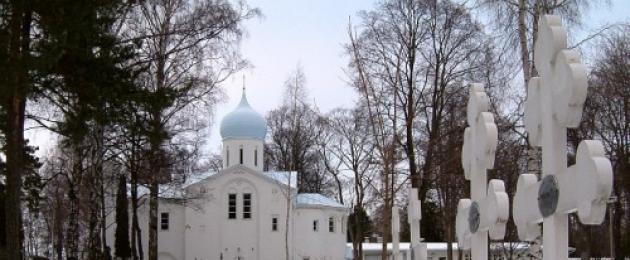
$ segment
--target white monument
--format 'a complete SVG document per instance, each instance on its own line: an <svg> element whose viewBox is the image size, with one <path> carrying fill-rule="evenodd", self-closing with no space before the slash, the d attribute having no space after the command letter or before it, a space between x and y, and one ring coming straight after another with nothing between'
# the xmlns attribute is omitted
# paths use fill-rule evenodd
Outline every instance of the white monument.
<svg viewBox="0 0 630 260"><path fill-rule="evenodd" d="M421 203L418 197L418 192L417 188L410 188L408 196L409 200L408 205L408 221L410 229L411 243L411 252L412 260L427 260L427 246L422 240L420 233L421 207Z"/></svg>
<svg viewBox="0 0 630 260"><path fill-rule="evenodd" d="M531 174L522 174L519 178L514 202L513 215L518 231L519 239L532 242L540 233L538 223L543 222L543 260L561 260L568 259L568 214L577 211L581 223L594 225L603 223L606 207L606 203L612 191L612 169L609 161L605 156L603 145L598 141L587 140L580 143L577 152L575 165L567 168L567 139L566 132L568 127L576 128L579 124L587 91L587 73L578 53L567 48L567 35L559 16L543 16L539 23L538 39L535 45L535 65L541 77L535 77L530 80L525 110L525 124L531 146L542 146L542 180L538 182L538 176Z"/></svg>
<svg viewBox="0 0 630 260"><path fill-rule="evenodd" d="M467 109L467 119L469 126L465 129L464 138L464 145L462 151L462 162L466 179L471 181L471 199L463 199L459 200L456 222L456 230L458 242L462 249L471 249L472 259L488 259L488 232L492 239L503 239L505 232L505 226L509 216L509 200L505 190L503 181L494 179L487 185L487 169L493 168L498 135L497 128L492 113L488 112L490 103L482 84L471 84Z"/></svg>
<svg viewBox="0 0 630 260"><path fill-rule="evenodd" d="M392 207L392 224L391 222L392 228L392 260L401 260L399 237L400 233L400 223L399 210L397 206L393 206L395 207Z"/></svg>

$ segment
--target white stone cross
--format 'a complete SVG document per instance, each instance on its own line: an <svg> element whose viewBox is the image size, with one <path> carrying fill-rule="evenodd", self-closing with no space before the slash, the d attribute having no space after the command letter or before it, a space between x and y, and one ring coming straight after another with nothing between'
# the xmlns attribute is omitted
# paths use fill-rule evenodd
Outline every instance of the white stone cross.
<svg viewBox="0 0 630 260"><path fill-rule="evenodd" d="M391 222L392 228L392 260L401 260L399 246L400 223L399 210L397 206L393 206L392 209L392 224Z"/></svg>
<svg viewBox="0 0 630 260"><path fill-rule="evenodd" d="M606 203L612 191L612 169L609 161L605 156L603 145L598 141L587 140L580 143L578 147L575 166L567 167L567 141L566 132L568 127L575 128L579 124L587 91L586 69L581 63L579 53L567 49L567 35L558 16L546 15L539 22L538 40L535 45L535 65L541 76L530 79L525 109L525 125L529 135L530 144L534 146L542 146L542 180L538 182L538 177L533 174L523 174L519 177L513 208L513 215L520 240L532 241L541 233L538 223L543 222L543 260L568 260L568 213L577 211L581 222L585 224L601 224L605 215Z"/></svg>
<svg viewBox="0 0 630 260"><path fill-rule="evenodd" d="M471 181L471 199L460 199L458 206L456 225L456 230L458 242L462 249L471 249L472 259L487 259L488 253L488 233L492 239L503 239L505 232L505 226L509 216L509 200L505 190L503 181L495 179L491 180L487 188L487 169L493 168L498 134L492 113L488 112L490 103L482 84L471 84L467 110L467 120L469 127L466 128L464 135L464 145L462 151L462 162L466 179Z"/></svg>
<svg viewBox="0 0 630 260"><path fill-rule="evenodd" d="M411 260L427 260L427 249L426 244L422 242L420 234L421 207L421 203L418 197L418 192L417 188L410 188L408 191L408 221L410 229L411 244L410 245L410 253L412 256Z"/></svg>

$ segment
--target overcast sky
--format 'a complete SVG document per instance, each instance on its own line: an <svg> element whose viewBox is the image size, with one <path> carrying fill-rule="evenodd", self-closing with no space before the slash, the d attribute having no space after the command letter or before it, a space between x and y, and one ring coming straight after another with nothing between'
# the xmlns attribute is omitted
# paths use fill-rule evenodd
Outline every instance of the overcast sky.
<svg viewBox="0 0 630 260"><path fill-rule="evenodd" d="M351 107L356 96L352 89L347 86L343 70L349 60L344 55L343 44L347 42L347 31L348 19L352 16L353 24L358 24L357 11L371 9L377 0L257 0L249 1L251 5L260 8L264 18L251 20L246 23L248 34L242 44L242 54L253 64L253 68L239 74L227 82L225 90L227 97L224 103L218 106L215 123L211 129L210 148L215 151L220 145L219 124L221 118L235 107L240 99L242 82L242 74L246 75L247 94L249 102L255 110L263 115L280 104L283 93L283 84L299 62L305 73L310 97L322 111L328 111L334 107ZM599 6L585 15L585 27L579 34L588 35L588 32L605 24L630 19L630 0L612 0L610 7Z"/></svg>
<svg viewBox="0 0 630 260"><path fill-rule="evenodd" d="M225 103L219 105L215 113L215 123L211 129L209 148L216 151L220 145L219 127L221 118L235 107L240 99L243 73L246 77L246 81L248 101L253 108L263 115L280 104L284 89L284 84L290 73L294 71L299 63L305 74L309 98L323 111L342 106L348 107L352 106L355 95L352 89L347 86L343 69L348 61L344 54L343 45L347 40L347 28L349 16L355 21L357 12L368 9L376 2L371 0L257 0L249 1L250 5L261 9L264 17L246 22L247 35L242 43L242 55L252 63L252 68L236 75L226 83L225 91L227 95Z"/></svg>
<svg viewBox="0 0 630 260"><path fill-rule="evenodd" d="M243 75L246 76L247 93L248 99L253 108L264 115L280 103L283 93L283 84L291 72L300 64L306 75L309 97L324 112L337 107L351 107L357 95L347 85L343 70L348 61L343 49L343 44L347 42L347 31L348 19L352 16L353 24L358 24L357 11L371 9L376 1L372 0L250 0L249 5L260 8L264 17L250 20L245 23L247 34L242 43L242 55L252 63L252 68L237 74L226 82L225 87L226 98L223 103L219 104L215 113L215 122L211 129L208 147L211 151L217 151L220 145L219 125L221 118L235 107L240 99ZM626 21L630 18L630 0L611 0L610 7L597 7L585 15L585 26L582 32L577 32L577 35L586 35L603 24ZM44 146L38 154L42 155L42 150L46 150L45 144L50 143L50 135L40 131L29 131L25 134L34 144Z"/></svg>

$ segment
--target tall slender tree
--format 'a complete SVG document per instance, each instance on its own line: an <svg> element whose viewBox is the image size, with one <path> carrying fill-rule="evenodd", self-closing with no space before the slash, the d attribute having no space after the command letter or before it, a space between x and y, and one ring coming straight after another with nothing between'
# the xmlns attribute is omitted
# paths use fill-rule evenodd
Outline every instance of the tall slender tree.
<svg viewBox="0 0 630 260"><path fill-rule="evenodd" d="M24 128L26 101L33 90L28 72L31 66L30 60L31 34L33 7L32 1L11 0L13 1L2 1L0 31L0 67L2 75L0 81L0 102L7 124L2 124L6 142L4 151L6 158L6 190L5 194L6 238L6 255L8 259L22 259L23 239L21 235L22 217L21 197L22 177L24 170L24 158L23 153L25 149Z"/></svg>
<svg viewBox="0 0 630 260"><path fill-rule="evenodd" d="M350 202L352 206L352 212L348 218L348 236L353 245L353 255L354 259L362 259L363 255L363 241L364 237L369 236L371 231L369 215L367 217L366 204L371 196L372 186L375 179L373 145L370 134L368 120L363 110L358 108L352 109L336 109L329 113L328 118L330 130L333 132L331 140L327 140L328 145L323 148L328 150L342 166L341 169L345 172L349 172L352 179L351 191L345 191L352 195L352 201L346 200L346 203Z"/></svg>
<svg viewBox="0 0 630 260"><path fill-rule="evenodd" d="M115 255L124 259L128 258L132 256L131 252L129 234L129 214L128 216L129 208L128 204L127 183L125 177L121 175L119 177L117 194L116 199L116 222L115 239L114 243L115 247Z"/></svg>

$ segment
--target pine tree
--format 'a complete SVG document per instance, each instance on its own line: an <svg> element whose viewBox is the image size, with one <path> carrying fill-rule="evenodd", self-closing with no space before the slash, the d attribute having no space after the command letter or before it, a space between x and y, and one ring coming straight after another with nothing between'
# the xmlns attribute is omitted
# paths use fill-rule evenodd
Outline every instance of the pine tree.
<svg viewBox="0 0 630 260"><path fill-rule="evenodd" d="M125 177L121 175L119 178L119 182L116 203L116 219L115 242L115 256L125 258L131 257L131 252L129 236L129 223L128 208L127 189Z"/></svg>

